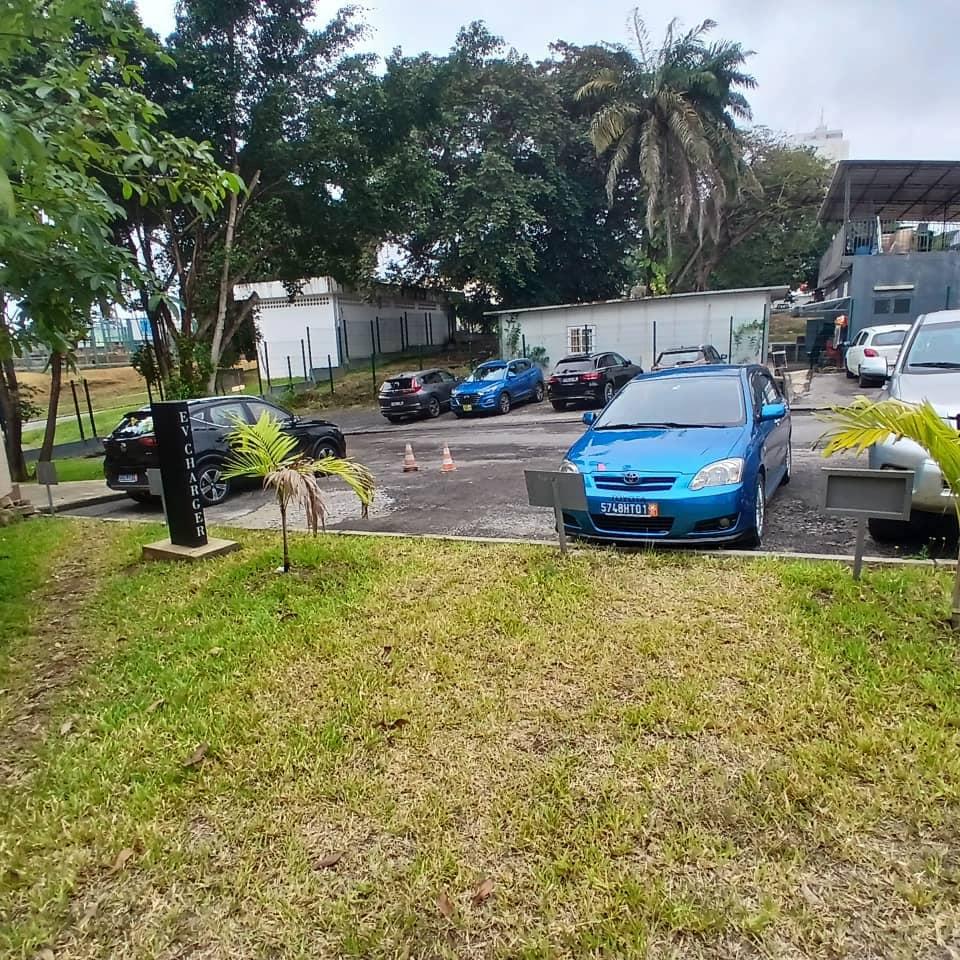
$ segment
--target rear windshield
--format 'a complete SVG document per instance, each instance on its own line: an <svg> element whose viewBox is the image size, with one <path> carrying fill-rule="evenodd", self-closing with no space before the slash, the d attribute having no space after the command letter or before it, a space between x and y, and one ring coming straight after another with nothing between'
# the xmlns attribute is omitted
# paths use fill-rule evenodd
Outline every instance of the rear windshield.
<svg viewBox="0 0 960 960"><path fill-rule="evenodd" d="M392 379L385 382L382 387L382 392L388 392L396 390L408 390L412 388L413 384L413 378L406 377Z"/></svg>
<svg viewBox="0 0 960 960"><path fill-rule="evenodd" d="M568 373L577 373L592 370L594 369L594 360L587 358L577 358L575 359L564 359L558 362L554 372L559 374Z"/></svg>
<svg viewBox="0 0 960 960"><path fill-rule="evenodd" d="M662 366L670 366L694 363L702 358L702 352L698 350L690 350L688 351L674 351L662 353L657 361L657 365Z"/></svg>
<svg viewBox="0 0 960 960"><path fill-rule="evenodd" d="M664 377L651 377L633 381L620 391L595 422L594 429L626 429L647 426L672 428L691 427L718 427L744 424L745 416L742 385L739 378L699 376L686 374Z"/></svg>
<svg viewBox="0 0 960 960"><path fill-rule="evenodd" d="M907 331L901 330L875 334L872 343L877 346L897 345L902 344Z"/></svg>
<svg viewBox="0 0 960 960"><path fill-rule="evenodd" d="M139 437L153 432L153 420L150 411L139 411L126 414L113 432L115 436L126 437Z"/></svg>

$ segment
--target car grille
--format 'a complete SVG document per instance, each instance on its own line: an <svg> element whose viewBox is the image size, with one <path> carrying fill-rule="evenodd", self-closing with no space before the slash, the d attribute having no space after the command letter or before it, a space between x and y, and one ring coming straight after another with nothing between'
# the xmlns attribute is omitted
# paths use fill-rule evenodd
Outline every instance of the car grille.
<svg viewBox="0 0 960 960"><path fill-rule="evenodd" d="M640 476L636 483L628 483L623 475L600 473L595 473L593 477L594 484L598 489L607 490L649 492L663 492L671 489L675 483L677 478L673 476Z"/></svg>
<svg viewBox="0 0 960 960"><path fill-rule="evenodd" d="M654 517L616 516L596 514L591 514L591 519L596 529L617 532L642 533L663 535L669 533L673 523L673 517Z"/></svg>

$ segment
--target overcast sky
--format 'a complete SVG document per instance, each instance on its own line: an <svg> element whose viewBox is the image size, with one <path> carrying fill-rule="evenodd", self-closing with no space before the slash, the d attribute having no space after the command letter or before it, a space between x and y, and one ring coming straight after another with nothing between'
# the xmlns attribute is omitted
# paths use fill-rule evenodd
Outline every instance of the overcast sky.
<svg viewBox="0 0 960 960"><path fill-rule="evenodd" d="M668 15L677 15L688 27L709 16L719 24L714 36L738 41L756 53L748 66L759 82L750 96L756 122L793 134L813 129L822 111L828 127L840 127L851 144L852 159L960 159L960 66L956 47L960 30L960 0L754 0L673 0L666 14L662 2L640 4L653 37L660 36ZM625 41L631 0L367 0L365 18L372 32L364 47L382 55L399 45L407 53L448 51L461 24L478 19L520 51L537 60L547 54L550 41L561 39L578 44ZM172 28L174 0L137 0L145 23L165 36ZM326 20L342 3L316 0L317 19Z"/></svg>

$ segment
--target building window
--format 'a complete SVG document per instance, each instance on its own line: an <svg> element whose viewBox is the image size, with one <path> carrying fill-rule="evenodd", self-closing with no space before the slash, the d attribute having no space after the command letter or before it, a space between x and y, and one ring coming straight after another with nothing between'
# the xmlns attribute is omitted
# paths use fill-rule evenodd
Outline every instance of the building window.
<svg viewBox="0 0 960 960"><path fill-rule="evenodd" d="M893 300L893 312L896 314L907 314L910 312L911 300L909 297L900 297Z"/></svg>
<svg viewBox="0 0 960 960"><path fill-rule="evenodd" d="M568 353L592 353L594 349L596 327L591 325L580 325L582 326L568 327Z"/></svg>
<svg viewBox="0 0 960 960"><path fill-rule="evenodd" d="M891 302L889 298L874 299L874 314L889 314L891 311Z"/></svg>

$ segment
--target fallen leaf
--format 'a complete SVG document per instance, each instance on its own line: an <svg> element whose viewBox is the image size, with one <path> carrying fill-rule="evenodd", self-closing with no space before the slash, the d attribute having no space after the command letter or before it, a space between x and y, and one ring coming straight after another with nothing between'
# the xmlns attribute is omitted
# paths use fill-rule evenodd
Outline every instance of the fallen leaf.
<svg viewBox="0 0 960 960"><path fill-rule="evenodd" d="M72 729L74 725L74 721L72 720L68 720L61 724L59 731L60 735L63 736L67 735Z"/></svg>
<svg viewBox="0 0 960 960"><path fill-rule="evenodd" d="M183 763L184 768L192 768L200 765L206 756L209 750L209 742L203 742L197 746L193 752Z"/></svg>
<svg viewBox="0 0 960 960"><path fill-rule="evenodd" d="M440 913L448 920L452 918L455 912L455 908L453 903L445 892L442 892L437 899L437 907Z"/></svg>
<svg viewBox="0 0 960 960"><path fill-rule="evenodd" d="M146 708L146 712L151 714L155 712L163 706L164 706L165 702L165 698L159 698L153 702Z"/></svg>
<svg viewBox="0 0 960 960"><path fill-rule="evenodd" d="M209 654L212 656L219 656L223 651L222 647L217 646L210 649Z"/></svg>
<svg viewBox="0 0 960 960"><path fill-rule="evenodd" d="M486 877L480 884L472 896L471 901L474 906L479 906L485 902L492 894L494 890L494 882L492 878Z"/></svg>
<svg viewBox="0 0 960 960"><path fill-rule="evenodd" d="M35 960L55 960L55 955L52 949L48 948L42 948L35 956Z"/></svg>
<svg viewBox="0 0 960 960"><path fill-rule="evenodd" d="M325 869L333 867L340 862L344 855L344 851L334 851L327 854L315 862L315 867L319 869Z"/></svg>
<svg viewBox="0 0 960 960"><path fill-rule="evenodd" d="M108 872L108 875L114 875L121 871L130 859L135 853L134 849L130 848L123 848L118 854L113 864Z"/></svg>
<svg viewBox="0 0 960 960"><path fill-rule="evenodd" d="M409 721L404 718L397 718L391 721L381 721L376 725L383 730L397 730L406 725Z"/></svg>

